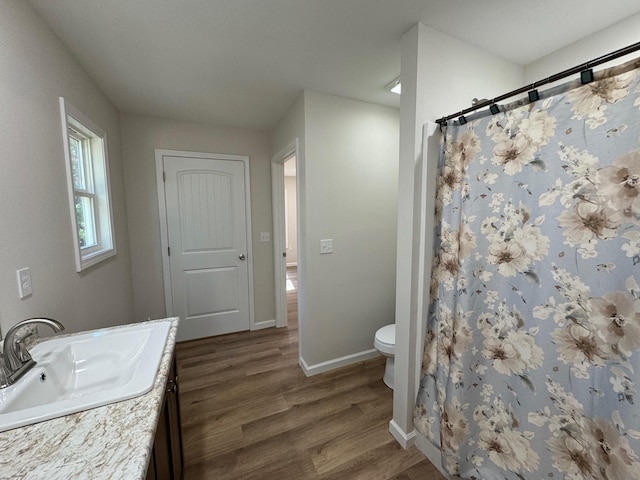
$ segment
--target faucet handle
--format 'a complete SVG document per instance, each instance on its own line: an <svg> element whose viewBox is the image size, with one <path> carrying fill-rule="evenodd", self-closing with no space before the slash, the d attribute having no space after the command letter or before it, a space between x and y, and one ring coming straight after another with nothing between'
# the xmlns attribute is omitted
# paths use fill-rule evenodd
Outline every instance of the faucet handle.
<svg viewBox="0 0 640 480"><path fill-rule="evenodd" d="M31 357L24 342L28 338L33 336L37 336L37 330L32 330L24 336L16 340L16 351L17 355L21 362L25 362L30 361Z"/></svg>
<svg viewBox="0 0 640 480"><path fill-rule="evenodd" d="M32 342L39 337L38 333L37 326L32 324L33 325L26 325L16 330L13 342L14 351L16 355L21 362L25 362L31 359L31 357L27 349L27 346L31 346ZM32 338L31 342L26 340Z"/></svg>

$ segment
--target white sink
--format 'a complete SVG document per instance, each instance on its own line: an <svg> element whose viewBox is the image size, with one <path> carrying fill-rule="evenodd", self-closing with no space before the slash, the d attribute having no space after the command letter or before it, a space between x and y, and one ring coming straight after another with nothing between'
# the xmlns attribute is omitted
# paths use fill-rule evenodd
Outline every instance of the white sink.
<svg viewBox="0 0 640 480"><path fill-rule="evenodd" d="M0 390L0 432L81 411L136 397L146 393L153 387L171 325L170 320L165 320L92 331L65 337L55 337L42 342L30 349L31 356L38 364L13 385Z"/></svg>

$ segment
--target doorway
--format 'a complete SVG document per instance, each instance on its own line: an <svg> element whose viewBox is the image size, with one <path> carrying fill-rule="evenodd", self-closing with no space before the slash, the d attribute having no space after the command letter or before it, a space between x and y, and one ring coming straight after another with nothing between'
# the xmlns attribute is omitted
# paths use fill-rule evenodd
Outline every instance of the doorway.
<svg viewBox="0 0 640 480"><path fill-rule="evenodd" d="M285 160L284 164L284 201L285 213L284 217L285 229L285 257L286 277L285 281L286 299L287 323L287 328L297 328L297 312L298 300L297 296L298 288L298 251L297 247L298 243L297 226L297 159L295 154Z"/></svg>
<svg viewBox="0 0 640 480"><path fill-rule="evenodd" d="M167 314L181 318L177 336L178 341L188 340L250 329L252 310L251 255L248 184L248 157L244 156L156 150L156 164L158 175L158 194L163 246L163 263Z"/></svg>
<svg viewBox="0 0 640 480"><path fill-rule="evenodd" d="M303 267L298 249L299 227L299 189L300 181L298 173L299 158L296 139L272 158L272 190L274 233L274 258L276 309L276 327L295 327L288 322L294 320L299 321L298 296L301 289L300 271Z"/></svg>

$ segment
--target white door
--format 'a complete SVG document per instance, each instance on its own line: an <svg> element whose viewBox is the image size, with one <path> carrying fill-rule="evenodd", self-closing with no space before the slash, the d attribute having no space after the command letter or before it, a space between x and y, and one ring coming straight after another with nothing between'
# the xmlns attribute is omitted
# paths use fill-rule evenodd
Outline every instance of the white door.
<svg viewBox="0 0 640 480"><path fill-rule="evenodd" d="M176 340L180 341L250 329L249 275L247 241L247 220L245 170L245 162L236 160L174 156L164 154L161 159L163 163L169 255L171 294L173 315L182 318Z"/></svg>

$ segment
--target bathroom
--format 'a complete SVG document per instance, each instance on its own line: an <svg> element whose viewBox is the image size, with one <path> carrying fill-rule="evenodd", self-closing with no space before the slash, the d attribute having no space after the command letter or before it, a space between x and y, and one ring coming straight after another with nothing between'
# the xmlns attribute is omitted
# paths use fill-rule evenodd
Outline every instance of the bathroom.
<svg viewBox="0 0 640 480"><path fill-rule="evenodd" d="M310 277L299 279L311 291L328 286L322 297L300 297L301 308L306 308L310 328L301 331L301 357L310 371L317 372L376 354L372 344L376 329L397 318L394 416L391 429L399 443L413 443L412 413L420 361L416 311L423 301L411 290L411 281L427 273L411 271L421 253L412 251L414 201L413 162L421 148L421 136L400 139L400 163L385 162L398 146L398 131L419 131L424 122L468 106L473 96L493 96L636 41L640 19L637 14L524 68L425 26L404 34L402 45L403 102L420 106L417 111L405 111L308 91L293 104L273 131L210 126L203 123L163 119L161 115L118 112L38 16L27 6L10 1L2 5L2 43L1 103L5 118L0 129L3 159L0 260L3 270L0 297L0 323L3 333L19 319L46 314L63 322L71 332L166 316L153 148L245 154L251 157L255 324L275 319L272 244L261 243L254 235L272 230L269 171L272 152L278 152L295 137L305 139L308 190L318 192L332 184L332 192L351 192L333 197L334 203L325 207L321 196L305 198L310 216L326 207L333 215L369 191L347 178L340 180L349 154L345 149L327 154L322 149L326 141L310 129L325 129L335 117L347 115L375 115L379 132L389 132L388 152L372 151L363 164L350 165L347 173L362 171L373 162L386 169L375 187L380 203L367 212L369 225L383 221L388 228L372 242L368 232L351 232L356 237L340 238L346 224L316 224L307 232ZM61 151L58 103L57 96L69 96L108 132L117 255L98 268L78 274L73 263L65 175L55 151ZM17 297L15 270L30 267L34 294L24 302ZM316 257L316 239L334 236L334 256ZM368 245L361 258L347 257L351 242ZM327 268L331 261L339 265L343 286L336 282L335 268ZM458 60L456 66L441 60L449 54ZM306 132L296 119L307 114ZM341 328L343 343L336 342L334 331ZM396 218L396 194L403 216ZM343 298L345 285L353 289L349 298ZM362 132L361 143L366 144L368 136ZM21 53L27 51L32 53L27 61ZM438 75L424 75L425 71L438 71ZM325 163L325 156L331 156L334 163ZM349 312L353 305L366 306ZM461 77L460 71L474 72Z"/></svg>

